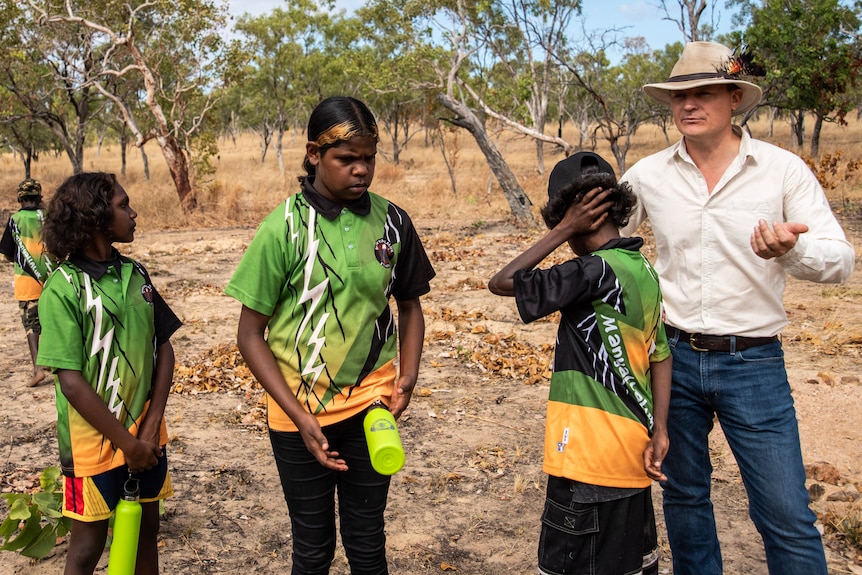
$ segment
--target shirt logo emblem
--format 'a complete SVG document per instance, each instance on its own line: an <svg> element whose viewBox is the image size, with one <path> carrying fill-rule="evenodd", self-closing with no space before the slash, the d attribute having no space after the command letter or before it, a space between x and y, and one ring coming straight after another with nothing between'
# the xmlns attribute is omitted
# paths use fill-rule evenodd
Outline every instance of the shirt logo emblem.
<svg viewBox="0 0 862 575"><path fill-rule="evenodd" d="M394 253L390 243L385 239L381 238L376 241L374 252L377 260L383 267L390 268L392 264L391 259Z"/></svg>
<svg viewBox="0 0 862 575"><path fill-rule="evenodd" d="M153 305L154 299L153 291L153 287L148 284L144 284L141 289L141 293L143 298L149 305Z"/></svg>

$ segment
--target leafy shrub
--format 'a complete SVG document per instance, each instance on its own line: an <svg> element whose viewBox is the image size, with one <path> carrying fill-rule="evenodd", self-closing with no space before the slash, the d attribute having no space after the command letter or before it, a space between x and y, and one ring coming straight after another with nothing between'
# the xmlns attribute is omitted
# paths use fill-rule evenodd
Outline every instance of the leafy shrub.
<svg viewBox="0 0 862 575"><path fill-rule="evenodd" d="M59 467L53 466L44 469L40 477L41 490L34 493L9 493L1 495L7 502L9 513L0 526L0 538L3 542L0 550L9 551L17 551L23 556L40 559L48 555L56 545L57 538L65 536L70 531L71 519L61 516L62 494L61 473Z"/></svg>

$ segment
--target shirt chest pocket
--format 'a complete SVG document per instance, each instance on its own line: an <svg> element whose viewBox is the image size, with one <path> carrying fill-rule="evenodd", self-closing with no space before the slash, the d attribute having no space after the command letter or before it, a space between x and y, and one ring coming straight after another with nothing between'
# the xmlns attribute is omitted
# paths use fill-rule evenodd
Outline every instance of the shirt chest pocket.
<svg viewBox="0 0 862 575"><path fill-rule="evenodd" d="M704 209L703 216L703 225L706 238L713 237L719 238L723 242L745 246L749 245L751 235L760 220L765 220L771 226L774 221L783 221L783 215L781 205L769 201L741 198L728 201L721 201L708 204Z"/></svg>

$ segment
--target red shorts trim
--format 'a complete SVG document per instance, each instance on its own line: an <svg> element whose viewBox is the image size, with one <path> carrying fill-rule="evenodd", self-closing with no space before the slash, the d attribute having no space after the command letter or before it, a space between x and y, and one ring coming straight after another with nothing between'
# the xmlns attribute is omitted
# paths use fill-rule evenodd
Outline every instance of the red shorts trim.
<svg viewBox="0 0 862 575"><path fill-rule="evenodd" d="M66 510L79 515L84 515L85 508L83 490L83 478L76 478L64 477L65 485L64 489L65 493L64 501Z"/></svg>

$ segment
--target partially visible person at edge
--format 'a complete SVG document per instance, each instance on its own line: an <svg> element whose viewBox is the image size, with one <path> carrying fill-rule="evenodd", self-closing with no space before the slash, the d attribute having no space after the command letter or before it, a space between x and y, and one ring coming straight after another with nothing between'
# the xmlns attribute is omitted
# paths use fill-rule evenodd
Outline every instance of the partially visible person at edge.
<svg viewBox="0 0 862 575"><path fill-rule="evenodd" d="M14 262L14 298L18 301L31 359L33 374L27 385L31 387L50 380L51 375L38 366L36 360L38 352L41 329L38 304L44 284L54 265L43 247L42 236L42 224L44 216L42 206L42 189L40 183L29 178L21 182L17 189L17 199L21 207L16 213L10 216L0 243L0 251L8 261Z"/></svg>
<svg viewBox="0 0 862 575"><path fill-rule="evenodd" d="M73 518L64 575L93 574L105 547L110 516L122 497L124 484L131 476L139 481L142 516L135 572L139 575L158 574L159 501L173 494L165 449L167 438L164 414L174 369L174 351L169 338L182 324L154 287L146 270L139 262L121 255L112 244L133 242L137 216L124 189L110 173L83 173L69 177L56 191L47 209L44 230L45 247L61 262L48 280L40 302L45 330L38 362L53 369L56 381L57 432L63 479L63 516Z"/></svg>
<svg viewBox="0 0 862 575"><path fill-rule="evenodd" d="M549 475L538 553L538 570L541 575L578 574L658 574L657 534L650 487L653 479L662 480L661 466L669 445L666 430L672 363L661 317L662 302L658 276L641 252L642 238L620 238L619 227L625 225L636 200L627 184L618 185L611 165L593 152L580 152L557 163L549 178L549 202L541 211L550 232L508 264L489 281L489 289L497 295L514 296L521 318L527 323L557 312L561 312L547 411L543 470ZM546 269L533 269L565 242L578 257Z"/></svg>
<svg viewBox="0 0 862 575"><path fill-rule="evenodd" d="M763 540L769 572L773 575L826 575L824 547L809 505L796 416L779 336L788 319L782 302L786 275L818 282L843 282L852 272L855 256L815 176L797 155L756 139L732 123L732 117L752 110L761 99L761 89L735 72L742 60L723 45L707 42L687 43L667 82L644 85L647 96L669 105L674 122L682 137L679 142L636 163L621 179L631 185L640 202L623 234L635 229L648 217L654 232L657 250L656 268L661 279L666 312L667 332L673 355L673 377L668 430L671 448L664 465L663 504L675 575L716 575L722 573L722 561L710 497L711 467L708 439L716 416L739 467L748 496L750 515Z"/></svg>
<svg viewBox="0 0 862 575"><path fill-rule="evenodd" d="M337 493L341 538L352 575L379 575L388 573L383 522L391 476L378 474L372 467L363 428L363 418L369 406L380 399L397 419L409 404L417 380L425 327L420 297L429 292L434 272L411 220L401 208L369 191L374 175L378 138L377 122L364 103L349 97L329 97L318 104L309 118L303 176L298 190L263 220L224 292L242 302L237 336L240 352L267 393L267 419L273 451L290 517L293 546L292 575L328 574L336 546L335 499ZM397 307L397 329L390 306L391 297Z"/></svg>

